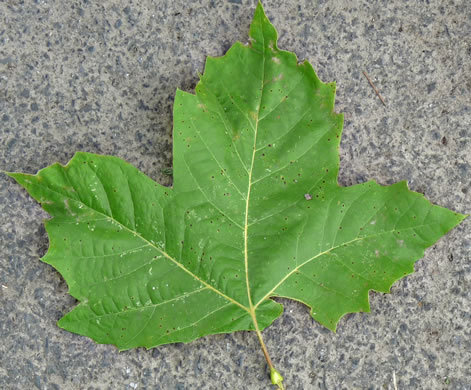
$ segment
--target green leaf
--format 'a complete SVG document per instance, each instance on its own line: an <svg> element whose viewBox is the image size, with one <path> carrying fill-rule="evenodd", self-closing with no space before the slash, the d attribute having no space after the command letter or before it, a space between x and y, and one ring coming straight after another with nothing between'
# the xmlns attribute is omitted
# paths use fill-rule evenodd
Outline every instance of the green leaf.
<svg viewBox="0 0 471 390"><path fill-rule="evenodd" d="M33 196L52 217L46 224L51 246L43 260L57 269L68 283L69 291L80 303L59 321L59 327L93 338L96 342L114 344L121 350L142 346L149 348L167 343L187 342L206 335L246 330L256 330L269 365L273 383L281 387L282 378L272 365L260 333L282 313L282 306L272 297L285 297L301 301L310 307L312 316L327 328L335 330L339 319L348 312L369 311L368 290L388 292L394 282L413 271L414 262L423 256L424 250L464 219L463 215L433 205L420 194L409 191L405 182L383 187L373 181L349 187L338 186L339 146L343 117L333 112L335 83L322 84L308 62L298 63L295 54L278 49L276 32L259 3L250 29L250 46L238 42L221 58L208 58L195 95L177 90L174 108L174 188L162 187L124 161L114 157L77 153L67 166L55 164L33 175L10 173Z"/></svg>

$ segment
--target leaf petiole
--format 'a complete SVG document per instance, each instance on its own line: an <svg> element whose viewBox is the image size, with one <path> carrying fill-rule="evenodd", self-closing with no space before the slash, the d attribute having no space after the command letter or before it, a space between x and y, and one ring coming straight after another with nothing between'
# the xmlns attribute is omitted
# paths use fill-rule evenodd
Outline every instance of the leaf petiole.
<svg viewBox="0 0 471 390"><path fill-rule="evenodd" d="M258 324L255 318L254 317L254 322L256 329L257 336L259 340L263 353L265 357L270 370L270 376L272 383L272 384L277 385L279 390L285 390L285 389L282 383L283 381L283 377L274 367L265 344L262 337L260 329L258 328Z"/></svg>

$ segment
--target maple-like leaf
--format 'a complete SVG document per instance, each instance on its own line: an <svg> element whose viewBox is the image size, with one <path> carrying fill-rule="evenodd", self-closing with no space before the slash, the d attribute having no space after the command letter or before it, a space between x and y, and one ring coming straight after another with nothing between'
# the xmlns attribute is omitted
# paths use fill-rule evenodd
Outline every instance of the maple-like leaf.
<svg viewBox="0 0 471 390"><path fill-rule="evenodd" d="M373 181L349 187L338 186L339 146L343 117L333 112L335 85L321 83L308 61L298 64L295 54L278 49L276 32L259 3L250 29L250 44L246 46L238 42L222 58L208 58L195 95L177 90L174 108L174 183L172 189L161 186L127 163L115 157L77 153L66 167L56 163L34 175L10 173L32 195L53 218L45 222L51 245L43 260L57 269L68 283L69 291L80 303L59 321L59 327L91 338L100 343L114 344L121 350L142 346L149 348L167 343L187 342L206 335L244 330L256 331L271 371L272 381L280 387L282 378L273 367L260 333L282 313L282 305L272 297L286 297L308 304L314 319L334 331L338 321L347 312L369 311L368 290L388 292L394 281L412 272L415 261L424 255L424 250L461 221L464 216L431 204L420 194L411 192L404 181L391 186L382 186Z"/></svg>

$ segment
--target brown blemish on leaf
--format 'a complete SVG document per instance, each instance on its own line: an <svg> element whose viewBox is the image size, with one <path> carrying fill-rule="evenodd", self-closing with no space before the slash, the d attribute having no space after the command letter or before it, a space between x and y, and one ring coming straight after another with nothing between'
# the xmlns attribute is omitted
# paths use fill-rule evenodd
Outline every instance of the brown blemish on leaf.
<svg viewBox="0 0 471 390"><path fill-rule="evenodd" d="M281 73L272 80L275 82L280 81L284 78L284 74L282 73Z"/></svg>

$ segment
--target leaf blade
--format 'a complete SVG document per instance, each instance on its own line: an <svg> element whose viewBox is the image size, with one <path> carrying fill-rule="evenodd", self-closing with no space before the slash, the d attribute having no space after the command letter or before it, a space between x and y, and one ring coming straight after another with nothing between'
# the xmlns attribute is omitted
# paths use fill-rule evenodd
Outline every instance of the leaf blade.
<svg viewBox="0 0 471 390"><path fill-rule="evenodd" d="M103 174L116 182L124 171L128 170L129 176L125 180L133 182L132 176L137 174L140 181L145 177L132 166L116 158L83 153L78 153L65 168L57 164L40 171L37 175L9 174L27 189L54 218L45 224L51 241L49 250L43 260L56 268L68 282L70 293L82 303L59 321L59 326L70 331L91 337L98 342L114 344L122 350L138 346L152 347L157 345L179 341L188 342L196 338L209 334L253 329L253 325L245 307L195 275L165 252L165 239L159 230L151 232L147 224L141 222L150 216L153 221L165 225L162 210L152 214L147 206L157 207L161 198L171 191L146 178L147 186L125 187L134 193L125 199L136 204L124 208L133 210L132 219L129 214L120 215L120 221L115 219L116 214L112 204L119 204L119 208L123 208L123 200L117 203L111 200L106 191L95 191L103 187L97 181L90 192L96 194L95 198L79 199L77 189L91 184L85 178L91 164L97 169L108 167ZM164 305L171 305L173 315L171 320L155 309ZM197 303L188 299L192 295L198 298ZM195 304L204 301L204 306Z"/></svg>
<svg viewBox="0 0 471 390"><path fill-rule="evenodd" d="M425 248L431 246L444 234L461 222L466 217L438 206L434 206L421 195L410 191L404 181L388 187L380 186L373 182L346 188L338 187L338 195L330 194L330 206L324 216L322 226L316 226L322 206L316 207L316 200L304 201L305 209L301 211L307 215L298 241L302 243L296 247L296 261L280 260L289 270L258 302L273 296L280 296L301 301L310 307L314 318L333 331L341 317L348 313L360 311L369 311L368 292L372 290L383 292L388 292L393 283L408 274L412 273L414 263L423 256ZM275 238L266 244L276 252L290 258L276 244L279 239ZM360 190L363 196L353 195L354 202L348 203L348 199L355 190ZM322 240L313 242L312 236L322 230ZM261 228L268 238L269 223ZM376 199L364 194L371 195L371 190L377 194ZM255 274L261 270L255 269L251 272ZM325 202L316 198L319 204ZM281 226L272 222L271 226ZM328 222L331 226L326 228ZM342 229L342 225L348 229Z"/></svg>
<svg viewBox="0 0 471 390"><path fill-rule="evenodd" d="M278 296L299 300L310 306L315 319L333 331L344 313L369 310L368 290L388 291L392 283L413 270L413 263L423 255L423 251L465 217L436 206L410 191L404 183L383 187L371 182L347 188L338 186L339 146L344 116L334 113L335 83L321 83L308 61L298 64L295 54L277 49L277 32L258 3L250 30L251 45L237 43L221 58L209 58L194 95L177 90L174 108L174 187L170 189L161 186L118 158L78 153L65 168L56 164L34 175L10 174L31 193L54 218L46 224L52 244L44 260L57 268L67 281L71 292L81 303L58 323L66 329L124 349L140 346L151 347L169 342L188 341L208 334L246 330L261 330L272 323L281 313L283 307L270 298ZM423 219L411 225L412 212ZM87 241L86 250L77 243ZM361 260L351 263L352 255ZM167 291L162 284L173 284Z"/></svg>

